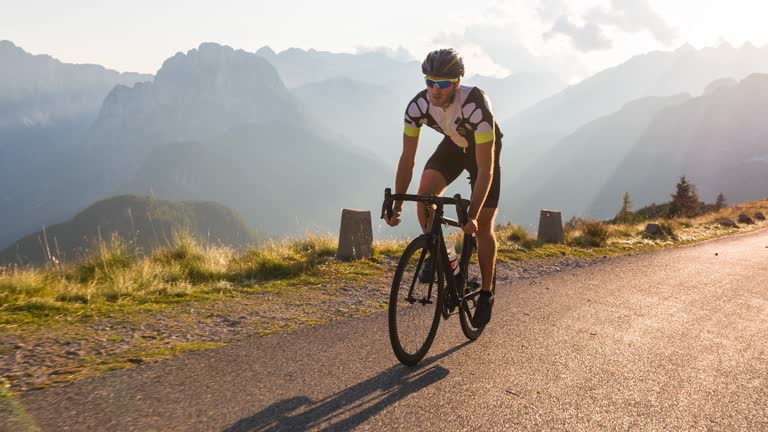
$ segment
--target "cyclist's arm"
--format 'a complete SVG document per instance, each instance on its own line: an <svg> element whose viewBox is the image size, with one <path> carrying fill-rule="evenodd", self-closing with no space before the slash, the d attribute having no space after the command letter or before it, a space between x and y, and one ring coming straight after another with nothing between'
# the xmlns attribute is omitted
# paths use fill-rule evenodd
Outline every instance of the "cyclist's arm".
<svg viewBox="0 0 768 432"><path fill-rule="evenodd" d="M475 147L477 165L478 169L477 178L472 192L472 196L468 212L468 216L473 219L477 219L481 210L487 195L490 188L492 178L494 162L494 154L495 138L490 141L482 143L477 143Z"/></svg>
<svg viewBox="0 0 768 432"><path fill-rule="evenodd" d="M404 132L403 137L403 148L398 165L395 183L395 193L406 193L412 179L413 170L415 162L415 158L418 145L418 134L415 136L411 136ZM395 211L401 211L403 205L402 201L395 201L394 206Z"/></svg>
<svg viewBox="0 0 768 432"><path fill-rule="evenodd" d="M490 101L484 92L476 88L470 93L470 96L479 108L469 117L474 129L475 149L478 171L468 212L469 217L476 220L479 215L488 193L492 180L496 140L497 141L494 117Z"/></svg>

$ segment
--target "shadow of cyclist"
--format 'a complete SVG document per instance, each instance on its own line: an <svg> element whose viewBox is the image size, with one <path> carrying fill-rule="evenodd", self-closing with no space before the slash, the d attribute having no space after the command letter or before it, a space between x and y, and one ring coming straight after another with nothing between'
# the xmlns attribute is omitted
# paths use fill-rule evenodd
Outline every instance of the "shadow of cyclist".
<svg viewBox="0 0 768 432"><path fill-rule="evenodd" d="M227 428L224 432L243 432L293 430L304 430L315 427L322 430L345 431L351 430L388 406L445 378L450 371L440 366L431 364L470 344L466 342L440 354L430 357L413 368L396 365L371 378L354 385L318 401L314 401L307 397L299 396L282 400L249 417L243 418Z"/></svg>

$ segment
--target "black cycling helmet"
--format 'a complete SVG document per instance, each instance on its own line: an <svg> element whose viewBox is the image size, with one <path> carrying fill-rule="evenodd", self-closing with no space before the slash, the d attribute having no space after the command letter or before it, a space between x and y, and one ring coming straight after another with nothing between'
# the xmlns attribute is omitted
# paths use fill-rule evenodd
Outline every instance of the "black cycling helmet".
<svg viewBox="0 0 768 432"><path fill-rule="evenodd" d="M426 75L437 77L458 78L464 76L464 66L462 57L457 51L451 48L432 51L428 54L422 65L422 72Z"/></svg>

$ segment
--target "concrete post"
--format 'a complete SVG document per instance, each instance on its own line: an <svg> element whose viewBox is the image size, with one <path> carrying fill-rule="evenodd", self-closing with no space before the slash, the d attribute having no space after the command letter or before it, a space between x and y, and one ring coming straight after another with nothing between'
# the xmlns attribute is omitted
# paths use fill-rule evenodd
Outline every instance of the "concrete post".
<svg viewBox="0 0 768 432"><path fill-rule="evenodd" d="M564 243L564 236L561 212L557 211L542 209L540 213L540 219L538 231L538 240L543 243Z"/></svg>
<svg viewBox="0 0 768 432"><path fill-rule="evenodd" d="M342 213L337 258L344 260L355 260L367 258L372 255L372 227L370 211L366 210L342 209Z"/></svg>

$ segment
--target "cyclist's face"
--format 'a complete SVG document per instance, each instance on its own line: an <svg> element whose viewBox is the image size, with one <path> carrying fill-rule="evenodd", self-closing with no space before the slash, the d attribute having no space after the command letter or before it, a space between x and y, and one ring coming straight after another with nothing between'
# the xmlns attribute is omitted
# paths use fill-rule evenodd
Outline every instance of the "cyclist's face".
<svg viewBox="0 0 768 432"><path fill-rule="evenodd" d="M431 103L439 107L443 107L448 105L452 102L456 89L459 85L461 81L457 81L447 88L443 89L436 87L427 87L429 98ZM441 77L435 77L435 79L439 79Z"/></svg>

